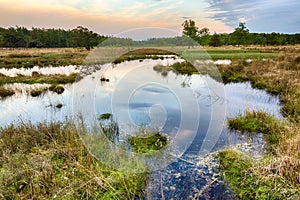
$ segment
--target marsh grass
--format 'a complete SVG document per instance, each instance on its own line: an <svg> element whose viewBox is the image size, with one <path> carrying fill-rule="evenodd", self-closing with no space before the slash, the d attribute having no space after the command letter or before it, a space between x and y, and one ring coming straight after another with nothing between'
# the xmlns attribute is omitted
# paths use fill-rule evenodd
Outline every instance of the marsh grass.
<svg viewBox="0 0 300 200"><path fill-rule="evenodd" d="M134 136L129 137L128 141L132 147L134 153L140 154L149 155L156 153L160 150L164 148L169 142L168 143L168 138L158 131L152 130L150 131L143 128L141 128L138 133Z"/></svg>
<svg viewBox="0 0 300 200"><path fill-rule="evenodd" d="M268 143L273 143L272 154L266 155L260 160L254 161L249 158L245 159L245 154L239 153L233 150L225 150L219 152L220 169L222 170L223 176L229 183L236 193L238 198L243 199L273 199L300 199L300 192L299 188L300 182L300 94L300 79L299 60L300 50L299 46L288 46L284 47L267 47L276 50L280 52L278 56L272 60L260 59L254 60L250 63L245 63L241 61L234 61L231 66L218 66L225 83L230 82L250 81L253 86L259 89L264 89L269 93L279 95L282 106L281 112L289 122L281 122L270 117L265 113L261 113L249 112L245 115L229 121L231 127L248 132L262 132L266 136Z"/></svg>
<svg viewBox="0 0 300 200"><path fill-rule="evenodd" d="M61 48L56 48L50 49L44 48L38 49L32 48L32 49L29 48L25 49L0 49L0 68L31 68L35 66L43 67L50 66L59 66L74 65L78 65L82 64L85 58L89 52L83 49Z"/></svg>
<svg viewBox="0 0 300 200"><path fill-rule="evenodd" d="M278 145L279 141L284 138L288 136L288 131L290 131L288 128L288 124L276 119L272 116L271 116L264 112L260 111L247 111L244 116L241 116L234 118L228 120L228 124L229 128L243 132L254 133L263 133L269 145Z"/></svg>
<svg viewBox="0 0 300 200"><path fill-rule="evenodd" d="M4 84L13 83L19 83L34 84L39 83L56 84L64 84L71 83L75 82L77 75L76 73L73 73L68 76L66 75L57 75L59 74L53 75L39 75L34 77L30 76L26 76L20 75L15 77L11 77L0 74L0 85Z"/></svg>
<svg viewBox="0 0 300 200"><path fill-rule="evenodd" d="M42 89L35 89L30 91L30 95L33 97L37 97L41 95L42 94L48 90Z"/></svg>
<svg viewBox="0 0 300 200"><path fill-rule="evenodd" d="M58 94L62 94L64 91L65 90L63 86L55 84L54 84L50 86L49 89L49 90Z"/></svg>
<svg viewBox="0 0 300 200"><path fill-rule="evenodd" d="M267 157L260 161L251 160L251 158L240 152L233 150L226 149L218 152L219 165L223 177L228 181L230 186L235 192L237 199L300 199L300 192L298 186L300 182L299 171L300 173L300 161L296 159L288 157L278 157L280 158Z"/></svg>
<svg viewBox="0 0 300 200"><path fill-rule="evenodd" d="M59 199L133 199L139 196L145 184L145 173L129 173L108 168L101 163L92 155L87 150L83 144L79 134L84 135L86 140L92 136L88 133L82 133L87 129L69 120L64 122L60 122L40 123L36 125L29 123L21 123L17 126L13 125L0 129L0 198L5 199L50 199L54 198Z"/></svg>
<svg viewBox="0 0 300 200"><path fill-rule="evenodd" d="M161 49L151 48L140 48L126 53L121 56L113 61L112 63L117 64L127 61L137 60L150 59L156 60L166 58L163 56L168 55L174 55L176 54L169 51Z"/></svg>
<svg viewBox="0 0 300 200"><path fill-rule="evenodd" d="M0 97L4 98L10 96L14 95L15 94L14 90L5 88L4 87L0 85Z"/></svg>

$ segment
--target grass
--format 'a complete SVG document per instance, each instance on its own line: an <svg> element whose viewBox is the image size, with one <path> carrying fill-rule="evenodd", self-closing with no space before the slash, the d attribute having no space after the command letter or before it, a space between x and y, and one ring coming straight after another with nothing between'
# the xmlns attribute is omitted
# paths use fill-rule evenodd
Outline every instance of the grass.
<svg viewBox="0 0 300 200"><path fill-rule="evenodd" d="M62 94L64 91L64 87L60 85L54 84L50 86L49 89L49 90L58 94Z"/></svg>
<svg viewBox="0 0 300 200"><path fill-rule="evenodd" d="M102 130L103 133L109 141L115 144L119 141L119 127L117 121L116 122L113 118L113 115L110 113L103 113L98 117L99 123L100 121L100 126Z"/></svg>
<svg viewBox="0 0 300 200"><path fill-rule="evenodd" d="M0 85L10 83L21 83L32 84L39 83L56 84L54 85L60 84L64 84L71 83L75 82L77 75L76 73L73 73L68 76L66 75L39 75L34 77L30 76L26 76L20 75L15 77L11 77L0 74Z"/></svg>
<svg viewBox="0 0 300 200"><path fill-rule="evenodd" d="M44 91L45 93L45 90L41 89L33 89L35 90L31 90L30 93L31 96L34 97L40 96Z"/></svg>
<svg viewBox="0 0 300 200"><path fill-rule="evenodd" d="M45 67L48 66L59 66L74 65L78 65L82 64L85 58L89 52L83 49L63 48L51 48L53 49L42 48L40 49L32 48L22 49L0 49L0 68L31 68L35 66Z"/></svg>
<svg viewBox="0 0 300 200"><path fill-rule="evenodd" d="M249 112L249 111L245 113L245 116L241 116L231 119L228 120L229 129L230 128L234 130L238 130L243 132L254 133L263 133L269 144L270 145L278 145L280 139L287 136L289 129L288 130L288 125L275 118L264 112L260 111L257 112L253 111Z"/></svg>
<svg viewBox="0 0 300 200"><path fill-rule="evenodd" d="M126 53L121 56L113 61L112 63L117 64L127 61L138 60L149 59L153 59L155 60L160 59L164 59L164 55L173 55L176 53L172 53L172 52L160 49L150 48L140 48ZM159 56L160 55L162 56Z"/></svg>
<svg viewBox="0 0 300 200"><path fill-rule="evenodd" d="M10 96L14 95L15 93L13 90L4 88L4 87L0 85L0 97L4 98Z"/></svg>
<svg viewBox="0 0 300 200"><path fill-rule="evenodd" d="M168 144L168 140L166 136L163 135L159 132L155 131L155 132L143 130L140 130L143 132L135 136L133 136L129 138L129 142L131 145L133 149L133 152L139 154L144 154L149 155L157 152L162 149Z"/></svg>
<svg viewBox="0 0 300 200"><path fill-rule="evenodd" d="M222 171L222 176L226 178L230 186L235 192L237 199L246 199L244 200L253 199L300 199L300 192L298 186L300 182L299 171L300 173L300 162L296 160L289 161L288 158L273 159L267 158L260 162L254 161L240 152L233 150L227 150L229 149L219 151L218 156L219 162L219 166ZM293 171L286 171L286 167L291 167ZM288 164L293 162L293 165Z"/></svg>
<svg viewBox="0 0 300 200"><path fill-rule="evenodd" d="M269 60L261 59L253 60L250 64L242 60L235 61L229 66L218 66L220 72L224 83L250 81L253 87L259 89L264 89L268 92L272 94L279 95L280 99L283 104L282 110L282 114L290 120L297 122L300 121L300 74L300 64L298 60L300 49L298 46L290 47L282 47L279 49L280 53L274 60Z"/></svg>
<svg viewBox="0 0 300 200"><path fill-rule="evenodd" d="M262 112L249 112L242 116L229 120L229 125L231 128L247 132L260 132L264 134L269 144L273 144L271 153L256 161L246 158L245 154L240 153L233 150L225 150L219 152L220 169L223 173L223 177L227 180L239 199L279 199L300 199L300 192L299 188L300 182L300 94L300 69L299 60L300 46L282 46L280 47L265 47L271 50L273 49L281 53L271 60L261 59L255 59L251 63L247 63L242 60L236 60L229 66L218 66L220 72L225 83L234 82L250 81L253 87L265 90L271 94L279 95L282 105L281 112L289 122L282 122Z"/></svg>
<svg viewBox="0 0 300 200"><path fill-rule="evenodd" d="M141 195L141 192L145 184L145 173L129 173L108 168L101 163L85 148L79 135L86 128L78 125L71 121L63 122L40 123L36 125L29 123L21 123L17 126L11 125L0 130L0 198L5 199L110 199L133 199ZM90 137L88 133L84 137Z"/></svg>

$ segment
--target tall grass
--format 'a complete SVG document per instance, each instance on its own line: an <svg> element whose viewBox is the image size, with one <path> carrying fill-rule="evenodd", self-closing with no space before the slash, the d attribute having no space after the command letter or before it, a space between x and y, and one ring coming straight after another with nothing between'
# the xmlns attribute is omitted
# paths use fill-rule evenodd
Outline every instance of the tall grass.
<svg viewBox="0 0 300 200"><path fill-rule="evenodd" d="M270 199L300 199L300 192L299 188L300 182L300 94L300 73L299 62L300 46L292 46L290 47L276 47L281 53L273 60L267 60L261 59L255 60L250 63L246 63L242 61L234 61L231 66L219 66L220 71L226 83L228 82L251 81L252 86L260 89L264 89L271 94L278 94L283 105L281 111L290 123L284 123L269 117L266 113L247 112L244 116L229 120L229 126L235 129L250 132L262 132L266 136L268 141L274 144L272 150L272 154L266 155L262 160L254 161L249 158L245 159L245 155L232 150L227 150L219 152L220 169L221 167L224 176L228 181L240 199Z"/></svg>
<svg viewBox="0 0 300 200"><path fill-rule="evenodd" d="M21 123L18 125L12 125L0 129L0 198L5 199L111 199L133 199L140 195L145 183L145 173L130 173L109 168L97 160L84 146L79 134L85 134L86 141L89 138L88 133L83 133L86 128L82 125L76 125L71 119L63 122L40 123L36 125L29 123Z"/></svg>

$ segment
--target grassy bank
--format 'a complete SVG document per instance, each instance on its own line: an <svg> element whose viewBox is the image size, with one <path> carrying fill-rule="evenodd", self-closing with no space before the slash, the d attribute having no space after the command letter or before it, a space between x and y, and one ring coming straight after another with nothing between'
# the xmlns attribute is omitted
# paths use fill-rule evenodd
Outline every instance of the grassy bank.
<svg viewBox="0 0 300 200"><path fill-rule="evenodd" d="M28 123L17 126L10 126L0 129L0 198L7 199L107 199L133 199L140 195L145 183L145 173L127 173L107 168L97 160L88 152L78 134L85 128L76 126L72 121L67 121L62 123L42 123L35 125Z"/></svg>
<svg viewBox="0 0 300 200"><path fill-rule="evenodd" d="M299 199L300 197L300 109L300 46L293 46L291 47L275 47L280 53L274 60L258 59L248 63L242 60L233 62L231 66L218 66L225 83L232 82L250 81L253 87L265 90L271 94L278 94L283 105L281 111L289 122L282 122L262 112L249 112L242 116L229 120L229 127L238 130L246 132L258 132L263 133L272 149L264 158L255 161L245 155L234 150L225 150L219 152L220 169L223 171L223 177L227 180L239 199Z"/></svg>
<svg viewBox="0 0 300 200"><path fill-rule="evenodd" d="M82 64L86 56L88 55L89 51L83 49L69 48L26 48L22 49L0 49L0 68L31 68L35 66L45 67L46 66L59 66L74 65L78 65Z"/></svg>
<svg viewBox="0 0 300 200"><path fill-rule="evenodd" d="M0 74L0 85L12 83L17 83L34 84L38 83L57 84L64 84L71 83L75 82L77 75L78 74L74 73L68 76L66 75L46 75L30 76L26 76L20 75L15 77L11 77Z"/></svg>

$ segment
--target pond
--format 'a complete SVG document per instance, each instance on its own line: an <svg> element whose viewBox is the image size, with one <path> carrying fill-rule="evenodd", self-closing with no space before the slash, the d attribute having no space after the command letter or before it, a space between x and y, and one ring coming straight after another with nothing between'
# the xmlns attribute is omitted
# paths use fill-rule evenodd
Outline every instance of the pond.
<svg viewBox="0 0 300 200"><path fill-rule="evenodd" d="M163 157L142 157L149 167L148 183L145 189L145 198L150 199L195 199L207 197L212 199L220 197L230 199L232 193L222 181L218 173L217 162L215 156L217 150L232 146L246 152L259 156L263 152L264 138L260 135L250 138L227 129L226 122L228 118L242 114L247 110L263 110L281 119L279 97L269 95L264 91L253 89L249 83L238 83L224 85L207 75L194 74L189 76L177 73L171 70L164 73L154 70L157 65L169 65L182 60L178 59L167 58L163 60L153 60L149 59L126 62L117 65L109 64L102 65L101 69L93 71L74 84L66 85L63 93L59 95L55 93L48 91L38 97L31 97L26 91L31 88L47 87L47 85L33 85L17 84L5 85L18 90L16 94L1 100L0 109L0 125L4 126L9 124L29 121L33 123L44 121L60 121L77 116L82 115L86 123L94 123L98 116L104 113L112 113L120 128L120 143L125 142L127 137L133 134L138 127L151 127L159 130L168 137L171 142L168 148L162 150ZM59 103L63 107L57 107Z"/></svg>

